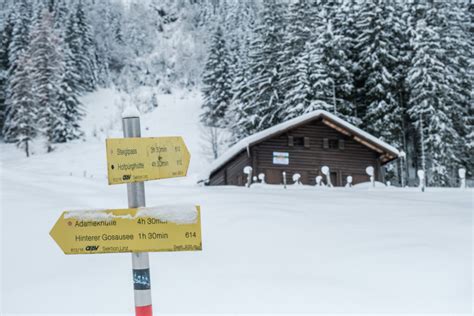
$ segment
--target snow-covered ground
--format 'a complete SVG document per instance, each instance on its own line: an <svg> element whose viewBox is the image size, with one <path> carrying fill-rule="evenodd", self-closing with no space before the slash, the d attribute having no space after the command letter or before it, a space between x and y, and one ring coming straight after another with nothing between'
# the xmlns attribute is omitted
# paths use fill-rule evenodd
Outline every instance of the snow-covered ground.
<svg viewBox="0 0 474 316"><path fill-rule="evenodd" d="M195 203L201 205L203 251L183 253L151 253L152 295L156 314L169 313L201 314L206 313L420 313L471 314L473 297L473 221L473 190L429 188L424 194L415 189L379 188L325 189L298 187L256 186L252 188L226 187L202 187L195 184L198 174L208 165L204 157L198 122L200 94L179 91L171 95L159 95L159 108L143 116L142 124L143 136L182 135L192 155L188 178L146 182L146 197L148 206L175 203ZM130 254L121 254L65 256L49 235L49 231L63 210L95 208L122 208L127 206L126 185L107 186L104 137L121 137L117 93L111 90L102 90L85 98L89 114L84 123L87 139L60 146L52 154L38 154L28 159L12 145L0 144L1 162L1 312L8 314L24 313L33 314L133 314L133 296Z"/></svg>

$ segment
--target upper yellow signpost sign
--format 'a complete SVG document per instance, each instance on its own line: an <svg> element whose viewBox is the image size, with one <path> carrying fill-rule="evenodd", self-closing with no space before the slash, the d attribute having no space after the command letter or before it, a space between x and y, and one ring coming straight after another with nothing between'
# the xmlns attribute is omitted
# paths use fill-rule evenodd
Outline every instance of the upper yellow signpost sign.
<svg viewBox="0 0 474 316"><path fill-rule="evenodd" d="M126 138L106 139L108 179L109 184L118 184L186 176L190 159L190 154L182 138L182 137L153 137L149 138Z"/></svg>
<svg viewBox="0 0 474 316"><path fill-rule="evenodd" d="M165 206L156 208L120 209L97 211L64 212L51 230L50 234L65 254L85 254L131 252L182 251L195 251L202 250L201 234L200 211L199 206Z"/></svg>

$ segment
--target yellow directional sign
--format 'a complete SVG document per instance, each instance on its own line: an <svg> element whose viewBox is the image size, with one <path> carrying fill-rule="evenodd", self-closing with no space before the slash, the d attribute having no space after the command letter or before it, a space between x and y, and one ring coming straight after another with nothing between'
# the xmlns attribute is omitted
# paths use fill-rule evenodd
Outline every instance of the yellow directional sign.
<svg viewBox="0 0 474 316"><path fill-rule="evenodd" d="M98 211L64 212L51 230L50 234L65 254L84 254L134 252L188 251L202 251L200 212L199 206L164 206L155 208L121 209Z"/></svg>
<svg viewBox="0 0 474 316"><path fill-rule="evenodd" d="M182 138L183 137L153 137L151 138L127 138L107 139L106 141L108 178L109 184L115 184L146 181L149 180L186 176L187 171L190 159L190 154Z"/></svg>

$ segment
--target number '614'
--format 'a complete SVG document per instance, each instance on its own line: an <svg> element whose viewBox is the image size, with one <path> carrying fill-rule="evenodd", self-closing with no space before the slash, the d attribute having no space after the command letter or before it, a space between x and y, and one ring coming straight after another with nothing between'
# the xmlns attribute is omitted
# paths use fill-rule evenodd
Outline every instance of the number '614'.
<svg viewBox="0 0 474 316"><path fill-rule="evenodd" d="M195 238L197 237L196 232L186 232L185 235L186 238Z"/></svg>

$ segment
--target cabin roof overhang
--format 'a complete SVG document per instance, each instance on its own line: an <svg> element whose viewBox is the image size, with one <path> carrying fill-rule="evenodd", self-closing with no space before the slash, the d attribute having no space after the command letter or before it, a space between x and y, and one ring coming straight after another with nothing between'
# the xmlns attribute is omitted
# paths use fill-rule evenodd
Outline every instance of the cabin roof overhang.
<svg viewBox="0 0 474 316"><path fill-rule="evenodd" d="M253 146L266 140L285 133L292 129L306 124L316 120L321 119L324 124L351 138L378 153L381 164L385 164L400 157L400 152L394 147L353 125L345 121L333 114L323 110L317 110L289 120L244 138L232 146L222 155L215 160L207 171L202 176L200 181L205 181L209 180L211 176L229 161L244 151Z"/></svg>

